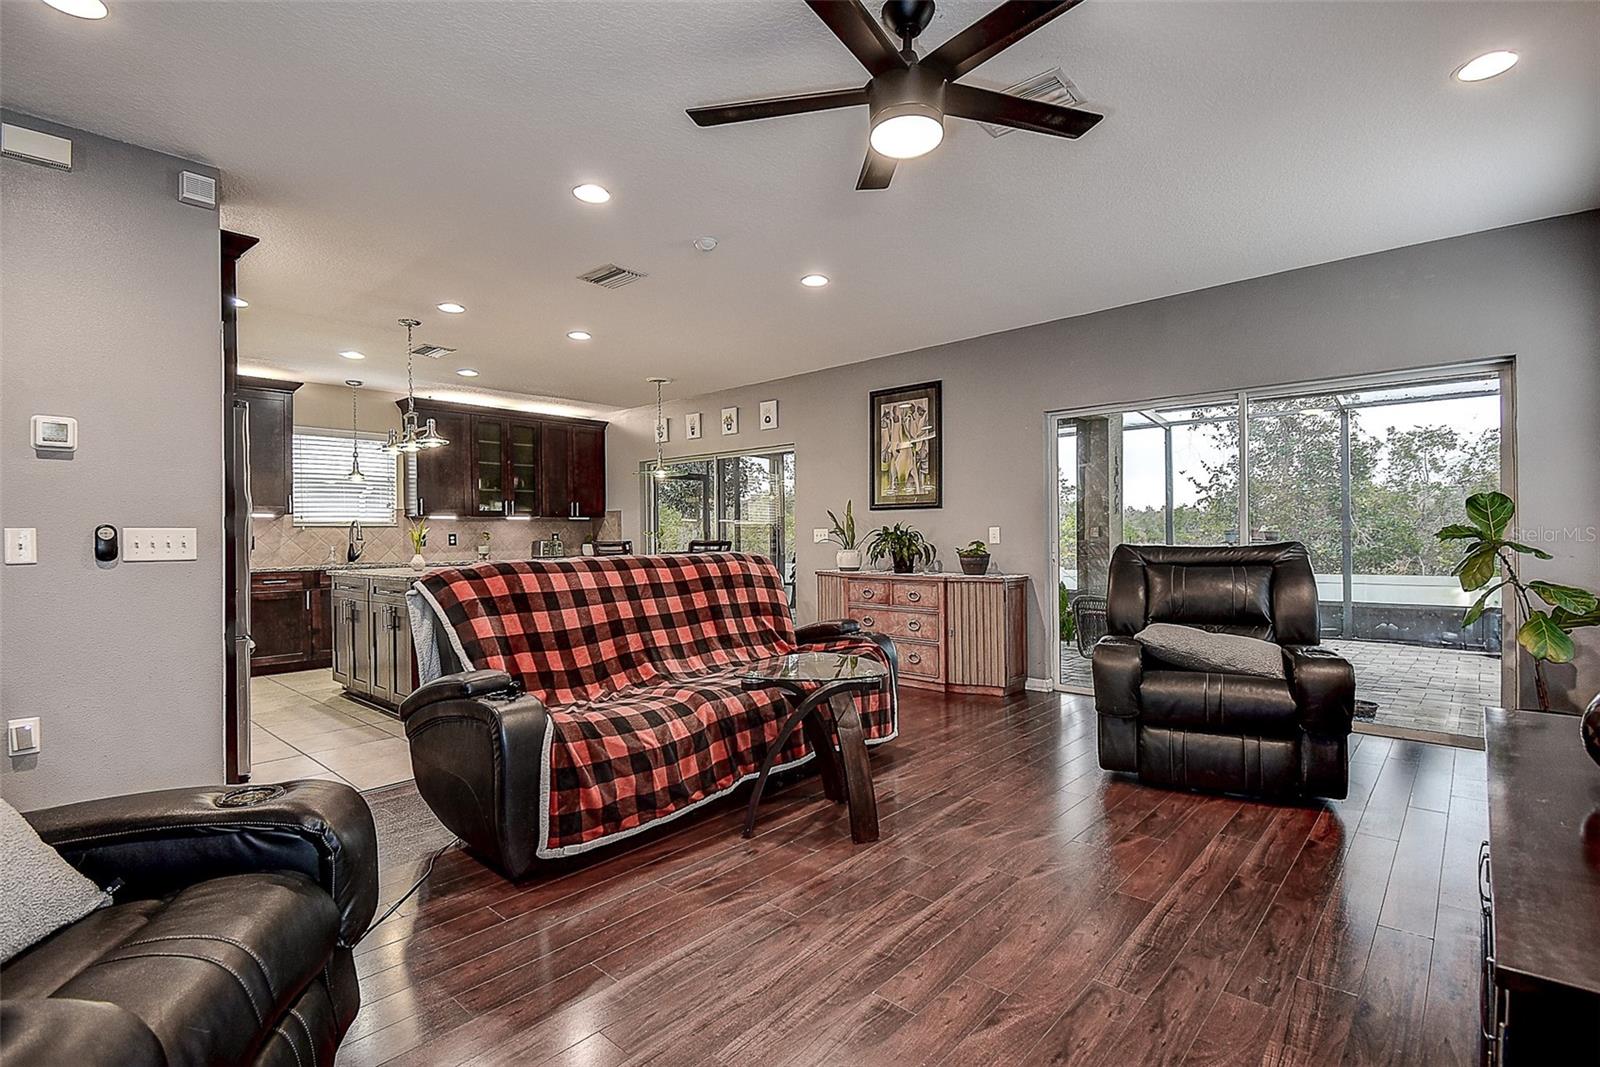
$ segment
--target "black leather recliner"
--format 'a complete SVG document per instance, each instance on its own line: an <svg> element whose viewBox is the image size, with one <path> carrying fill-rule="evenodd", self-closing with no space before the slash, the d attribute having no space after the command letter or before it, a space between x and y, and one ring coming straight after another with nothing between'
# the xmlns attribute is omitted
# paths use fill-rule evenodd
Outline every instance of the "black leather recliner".
<svg viewBox="0 0 1600 1067"><path fill-rule="evenodd" d="M1297 541L1243 546L1118 546L1110 564L1106 636L1093 647L1092 662L1101 768L1135 773L1153 784L1271 796L1344 798L1348 789L1347 746L1354 710L1355 682L1351 664L1319 645L1317 591L1306 548ZM1133 635L1156 621L1269 640L1281 646L1286 679L1197 671L1158 661Z"/></svg>
<svg viewBox="0 0 1600 1067"><path fill-rule="evenodd" d="M338 1043L358 1012L359 993L351 948L372 921L378 893L376 835L370 810L355 789L339 784L307 780L278 786L201 787L134 794L24 813L41 838L98 885L118 884L113 903L56 932L6 962L0 973L0 1057L7 1067L164 1067L247 1064L263 1067L331 1066Z"/></svg>

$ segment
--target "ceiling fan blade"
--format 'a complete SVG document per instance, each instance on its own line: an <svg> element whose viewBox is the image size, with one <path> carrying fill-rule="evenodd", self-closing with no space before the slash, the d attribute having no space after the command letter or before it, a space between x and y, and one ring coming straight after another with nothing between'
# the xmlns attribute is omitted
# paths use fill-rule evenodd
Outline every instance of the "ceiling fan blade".
<svg viewBox="0 0 1600 1067"><path fill-rule="evenodd" d="M698 126L704 127L841 108L868 103L867 89L862 87L827 91L687 109L687 113Z"/></svg>
<svg viewBox="0 0 1600 1067"><path fill-rule="evenodd" d="M945 110L947 115L1035 132L1070 138L1080 137L1104 117L1092 112L1051 104L957 83L946 85Z"/></svg>
<svg viewBox="0 0 1600 1067"><path fill-rule="evenodd" d="M897 162L894 158L882 155L869 147L858 180L856 190L880 190L888 187L892 179Z"/></svg>
<svg viewBox="0 0 1600 1067"><path fill-rule="evenodd" d="M953 80L960 77L1078 4L1082 0L1055 0L1051 2L1035 2L1031 0L1007 0L920 60L919 65L932 68L947 79Z"/></svg>
<svg viewBox="0 0 1600 1067"><path fill-rule="evenodd" d="M808 5L873 77L892 70L902 70L909 66L877 19L857 0L807 0Z"/></svg>

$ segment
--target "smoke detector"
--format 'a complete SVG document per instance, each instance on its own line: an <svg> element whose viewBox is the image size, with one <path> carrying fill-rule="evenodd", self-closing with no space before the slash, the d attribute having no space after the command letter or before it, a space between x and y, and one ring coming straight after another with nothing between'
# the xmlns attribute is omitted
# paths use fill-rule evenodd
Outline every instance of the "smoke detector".
<svg viewBox="0 0 1600 1067"><path fill-rule="evenodd" d="M617 289L637 281L647 276L644 272L638 271L609 263L579 275L577 279L609 289Z"/></svg>
<svg viewBox="0 0 1600 1067"><path fill-rule="evenodd" d="M698 238L693 242L694 246L698 251L705 252L710 252L716 249L718 245L718 239L712 236L703 236Z"/></svg>
<svg viewBox="0 0 1600 1067"><path fill-rule="evenodd" d="M1076 107L1083 103L1083 98L1077 89L1064 75L1060 68L1055 68L1013 85L1004 90L1006 94L1065 107ZM997 138L1013 132L1013 128L978 122L990 135Z"/></svg>

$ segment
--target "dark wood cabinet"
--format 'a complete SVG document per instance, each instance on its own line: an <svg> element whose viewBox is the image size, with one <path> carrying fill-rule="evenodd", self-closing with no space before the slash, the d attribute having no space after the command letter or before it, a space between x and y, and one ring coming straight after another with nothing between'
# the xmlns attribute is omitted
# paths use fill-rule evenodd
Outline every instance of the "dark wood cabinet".
<svg viewBox="0 0 1600 1067"><path fill-rule="evenodd" d="M604 423L582 420L558 419L430 402L417 402L419 419L433 418L440 433L452 442L448 447L416 454L410 461L408 513L412 515L458 515L464 518L493 518L531 516L571 519L601 517L605 509Z"/></svg>
<svg viewBox="0 0 1600 1067"><path fill-rule="evenodd" d="M328 591L318 571L270 571L251 574L250 598L251 632L254 643L250 664L253 675L328 667L331 651L331 631L328 625Z"/></svg>
<svg viewBox="0 0 1600 1067"><path fill-rule="evenodd" d="M293 470L293 395L302 383L239 376L234 395L247 403L249 411L249 456L251 509L253 513L282 515L292 513Z"/></svg>

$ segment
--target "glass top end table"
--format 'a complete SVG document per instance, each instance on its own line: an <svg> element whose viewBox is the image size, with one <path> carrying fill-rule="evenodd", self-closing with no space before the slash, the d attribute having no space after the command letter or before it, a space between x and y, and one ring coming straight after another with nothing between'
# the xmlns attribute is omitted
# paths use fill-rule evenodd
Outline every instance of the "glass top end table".
<svg viewBox="0 0 1600 1067"><path fill-rule="evenodd" d="M827 652L799 652L750 665L742 675L745 688L777 687L785 691L793 704L766 756L750 801L742 836L752 837L759 804L772 768L797 727L802 728L819 765L825 796L831 801L848 804L852 839L859 844L877 840L879 835L875 796L856 695L878 691L889 684L890 670L882 661L868 655Z"/></svg>

